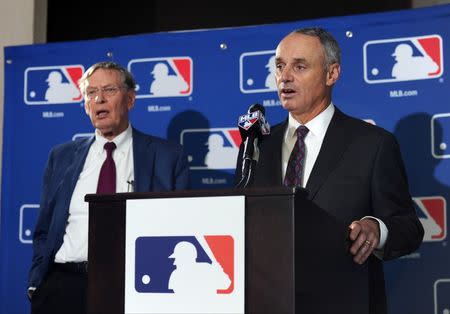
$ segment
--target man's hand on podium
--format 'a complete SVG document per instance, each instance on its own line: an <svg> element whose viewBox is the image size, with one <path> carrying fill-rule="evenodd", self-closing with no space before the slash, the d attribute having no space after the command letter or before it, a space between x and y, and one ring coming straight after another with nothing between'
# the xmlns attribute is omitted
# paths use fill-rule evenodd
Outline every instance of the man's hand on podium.
<svg viewBox="0 0 450 314"><path fill-rule="evenodd" d="M378 221L374 219L370 218L364 218L364 219L357 221L352 222L349 227L350 231L349 236L350 240L353 242L350 248L350 251L353 256L353 261L359 264L363 264L372 253L378 246L380 237L380 233Z"/></svg>

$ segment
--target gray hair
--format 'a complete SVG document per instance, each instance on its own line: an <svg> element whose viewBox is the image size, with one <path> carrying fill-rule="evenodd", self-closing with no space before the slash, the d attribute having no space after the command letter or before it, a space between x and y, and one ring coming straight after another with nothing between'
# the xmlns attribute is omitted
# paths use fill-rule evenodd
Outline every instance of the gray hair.
<svg viewBox="0 0 450 314"><path fill-rule="evenodd" d="M341 51L339 45L336 40L329 32L324 29L317 27L312 27L310 28L303 28L295 30L290 34L302 34L310 36L317 37L320 41L324 50L325 56L325 62L324 66L326 70L328 67L334 63L341 64Z"/></svg>
<svg viewBox="0 0 450 314"><path fill-rule="evenodd" d="M128 90L135 90L136 84L134 79L131 73L126 69L120 65L114 62L108 61L99 62L91 66L83 75L78 81L78 86L84 95L86 87L87 80L96 70L100 69L111 70L119 72L121 76L122 82Z"/></svg>

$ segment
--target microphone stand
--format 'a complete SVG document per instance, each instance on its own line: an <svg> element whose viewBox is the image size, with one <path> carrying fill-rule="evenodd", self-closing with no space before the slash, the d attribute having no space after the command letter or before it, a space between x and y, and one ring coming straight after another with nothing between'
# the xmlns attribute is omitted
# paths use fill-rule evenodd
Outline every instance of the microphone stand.
<svg viewBox="0 0 450 314"><path fill-rule="evenodd" d="M246 140L245 143L244 148L242 168L241 176L241 180L237 183L235 187L238 188L246 188L250 182L252 177L253 172L253 168L254 162L253 163L254 145L255 138L253 135L249 135Z"/></svg>
<svg viewBox="0 0 450 314"><path fill-rule="evenodd" d="M262 135L266 135L270 133L270 127L264 118L265 108L259 104L252 104L248 111L248 115L254 113L253 116L244 115L239 118L239 125L242 137L247 133L241 129L245 129L248 133L244 143L244 147L242 159L242 168L240 181L236 184L235 188L246 188L250 183L253 175L254 165L257 161L255 163L254 154L255 146ZM250 123L250 127L246 127L244 122Z"/></svg>

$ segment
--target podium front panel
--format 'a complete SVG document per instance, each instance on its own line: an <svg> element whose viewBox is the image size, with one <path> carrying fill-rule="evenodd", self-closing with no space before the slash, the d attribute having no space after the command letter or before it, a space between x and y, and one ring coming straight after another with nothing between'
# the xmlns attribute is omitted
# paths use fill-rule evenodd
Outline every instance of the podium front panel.
<svg viewBox="0 0 450 314"><path fill-rule="evenodd" d="M87 195L86 200L90 202L89 219L89 243L88 314L125 314L125 300L127 285L136 291L145 289L155 276L144 272L128 274L132 282L126 284L126 263L136 263L141 257L130 261L127 256L127 249L136 256L136 251L153 245L161 240L164 245L171 243L167 252L161 253L165 262L173 253L178 242L191 242L198 249L211 245L197 245L197 236L190 230L176 234L160 234L159 238L152 234L139 238L135 235L131 245L126 241L127 204L135 200L155 200L174 199L177 204L187 204L190 199L198 199L213 198L212 208L228 197L245 197L245 268L242 273L245 277L245 313L270 314L283 314L305 313L326 314L330 313L368 314L369 296L368 264L360 266L354 263L348 251L347 226L307 200L305 190L279 187L266 189L189 191L156 193L122 193L111 195ZM156 226L164 233L165 225L160 221ZM180 313L193 313L192 308L185 307ZM150 303L136 313L144 313ZM178 218L180 223L188 219L184 216ZM167 296L168 287L164 287ZM220 234L209 234L216 237ZM168 207L167 214L172 210Z"/></svg>

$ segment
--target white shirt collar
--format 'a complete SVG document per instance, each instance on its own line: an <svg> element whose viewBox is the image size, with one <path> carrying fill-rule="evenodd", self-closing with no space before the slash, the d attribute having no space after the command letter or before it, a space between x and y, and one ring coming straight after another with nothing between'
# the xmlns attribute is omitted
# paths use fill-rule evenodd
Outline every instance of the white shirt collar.
<svg viewBox="0 0 450 314"><path fill-rule="evenodd" d="M318 138L318 139L323 140L324 137L329 124L335 111L335 108L332 102L330 105L318 115L304 125L309 129L308 135L311 134ZM285 134L285 140L286 140L295 136L296 129L302 124L293 118L291 114L289 114L288 119L288 126L287 130Z"/></svg>
<svg viewBox="0 0 450 314"><path fill-rule="evenodd" d="M121 154L125 154L128 150L132 142L132 127L129 122L127 129L115 137L112 142L116 143L116 152ZM105 142L111 142L103 136L101 136L98 130L96 130L95 135L95 140L93 144L93 150L97 153L102 153Z"/></svg>

